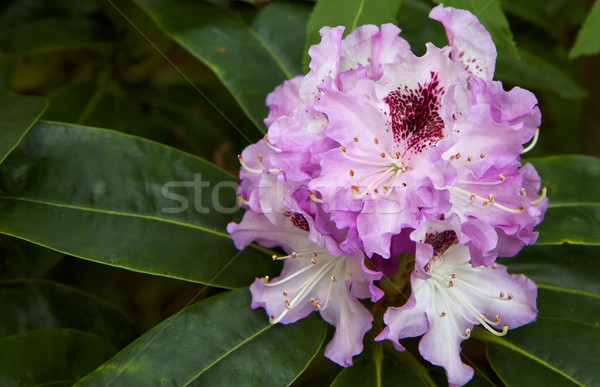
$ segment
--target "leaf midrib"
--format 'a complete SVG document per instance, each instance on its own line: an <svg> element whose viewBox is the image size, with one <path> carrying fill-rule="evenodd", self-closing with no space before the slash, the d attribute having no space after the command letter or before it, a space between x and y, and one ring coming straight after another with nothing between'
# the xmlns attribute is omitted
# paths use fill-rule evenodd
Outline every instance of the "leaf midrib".
<svg viewBox="0 0 600 387"><path fill-rule="evenodd" d="M194 381L199 378L199 377L213 366L232 353L239 348L252 340L259 335L271 328L273 325L269 324L252 335L246 338L235 346L230 349L224 353L218 358L190 379L187 383L183 385L183 387L187 386Z"/></svg>
<svg viewBox="0 0 600 387"><path fill-rule="evenodd" d="M221 237L231 239L230 235L216 230L189 223L184 223L170 219L147 215L123 212L111 210L93 208L54 202L34 199L0 195L0 199L26 202L39 204L52 207L65 208L108 215L112 215L136 218L144 219L173 224L179 226L195 229Z"/></svg>

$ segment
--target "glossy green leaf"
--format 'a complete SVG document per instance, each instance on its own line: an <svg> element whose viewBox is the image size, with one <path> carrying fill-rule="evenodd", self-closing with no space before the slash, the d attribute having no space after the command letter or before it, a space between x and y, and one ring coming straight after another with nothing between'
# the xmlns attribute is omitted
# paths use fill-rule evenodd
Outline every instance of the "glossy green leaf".
<svg viewBox="0 0 600 387"><path fill-rule="evenodd" d="M569 53L569 57L572 59L583 55L592 55L600 52L600 39L597 38L600 36L600 1L596 0L581 28L579 31L574 45Z"/></svg>
<svg viewBox="0 0 600 387"><path fill-rule="evenodd" d="M593 204L600 205L600 195L598 195L598 188L596 183L600 178L600 158L584 155L558 155L553 156L529 159L526 160L534 165L538 173L542 178L542 184L547 187L547 194L549 198L551 207L566 206L572 206L584 204Z"/></svg>
<svg viewBox="0 0 600 387"><path fill-rule="evenodd" d="M292 76L302 73L302 60L304 53L304 46L306 39L306 28L311 9L309 4L302 3L273 2L264 6L253 20L252 27L256 32L266 43L272 50Z"/></svg>
<svg viewBox="0 0 600 387"><path fill-rule="evenodd" d="M538 244L560 244L564 242L575 244L600 244L600 198L597 194L596 182L600 179L600 158L582 155L560 155L533 159L529 160L536 168L542 179L542 184L546 185L549 199L549 208L542 223L537 229L540 233Z"/></svg>
<svg viewBox="0 0 600 387"><path fill-rule="evenodd" d="M236 186L234 177L206 161L160 144L110 131L64 124L44 122L36 125L0 167L0 232L33 242L78 257L136 271L225 287L246 287L255 277L275 274L277 270L267 255L252 247L241 252L236 249L225 229L229 221L238 216L235 192Z"/></svg>
<svg viewBox="0 0 600 387"><path fill-rule="evenodd" d="M443 3L447 8L448 6L468 10L475 15L484 26L490 34L498 50L509 53L513 57L518 57L518 53L514 39L507 19L501 7L499 0L482 1L478 0L433 0L437 3Z"/></svg>
<svg viewBox="0 0 600 387"><path fill-rule="evenodd" d="M379 361L372 358L359 360L351 367L346 368L339 374L330 387L377 386L383 387L388 386L397 386L400 380L402 385L411 386L429 386L413 368L390 357L385 357Z"/></svg>
<svg viewBox="0 0 600 387"><path fill-rule="evenodd" d="M248 289L240 289L215 296L187 308L149 331L106 363L79 382L77 386L91 386L106 385L109 381L116 385L147 386L164 384L181 386L188 385L214 386L219 385L277 386L289 385L305 368L318 351L325 337L325 324L316 314L290 325L270 325L263 309L250 310L250 295Z"/></svg>
<svg viewBox="0 0 600 387"><path fill-rule="evenodd" d="M600 205L577 205L575 206L558 206L549 208L542 223L537 229L540 233L537 244L559 244L564 243L579 244L600 245Z"/></svg>
<svg viewBox="0 0 600 387"><path fill-rule="evenodd" d="M0 339L0 385L5 386L66 385L71 385L110 357L115 351L115 347L107 341L96 335L71 329L53 329L49 330L36 330L25 332Z"/></svg>
<svg viewBox="0 0 600 387"><path fill-rule="evenodd" d="M556 386L591 386L597 382L598 371L597 366L600 362L600 353L597 349L600 345L600 329L589 325L576 322L556 319L540 319L535 323L510 331L506 337L499 338L486 332L478 335L488 342L487 354L492 367L507 386L539 385Z"/></svg>
<svg viewBox="0 0 600 387"><path fill-rule="evenodd" d="M55 282L36 280L11 280L9 281L0 281L0 337L7 336L29 330L39 329L68 328L94 333L120 347L126 345L137 335L137 331L133 325L131 320L118 309L112 305L91 295Z"/></svg>
<svg viewBox="0 0 600 387"><path fill-rule="evenodd" d="M540 317L550 317L578 321L597 326L600 322L600 269L600 247L590 246L563 245L558 246L535 246L525 247L515 258L499 260L507 265L510 273L523 274L535 281L538 286L538 294L537 305Z"/></svg>
<svg viewBox="0 0 600 387"><path fill-rule="evenodd" d="M20 278L36 278L43 277L49 272L63 259L64 255L55 251L4 235L0 235L0 280Z"/></svg>
<svg viewBox="0 0 600 387"><path fill-rule="evenodd" d="M336 0L319 0L316 4L310 16L307 26L307 30L306 51L312 45L318 43L320 40L319 30L324 26L345 26L344 35L350 33L358 26L369 24L381 25L381 24L395 21L395 17L400 7L401 0L346 0L343 4ZM304 60L304 67L307 71L310 59L306 53Z"/></svg>
<svg viewBox="0 0 600 387"><path fill-rule="evenodd" d="M266 131L262 121L267 115L268 111L265 102L266 95L283 81L292 77L295 70L290 68L277 56L276 51L280 53L282 49L274 48L269 43L286 42L285 38L274 38L268 41L255 30L243 22L240 18L217 6L194 0L135 0L163 30L183 47L213 70L218 77L229 90L248 116L261 131Z"/></svg>
<svg viewBox="0 0 600 387"><path fill-rule="evenodd" d="M44 98L32 96L0 95L0 161L1 163L14 148L47 107L47 102Z"/></svg>
<svg viewBox="0 0 600 387"><path fill-rule="evenodd" d="M543 90L552 92L566 99L580 99L587 96L587 92L579 85L566 73L562 69L524 49L519 49L519 60L509 55L499 55L497 59L495 77L501 80L516 84L522 87Z"/></svg>

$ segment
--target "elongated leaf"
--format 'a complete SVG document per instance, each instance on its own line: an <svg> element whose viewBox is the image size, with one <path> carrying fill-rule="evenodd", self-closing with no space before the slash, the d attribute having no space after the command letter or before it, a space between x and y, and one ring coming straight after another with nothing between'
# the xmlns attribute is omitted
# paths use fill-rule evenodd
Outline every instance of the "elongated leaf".
<svg viewBox="0 0 600 387"><path fill-rule="evenodd" d="M135 0L163 30L183 47L213 70L229 90L248 116L261 131L265 131L262 121L267 115L265 100L267 94L283 81L292 77L294 69L288 68L276 54L280 49L275 49L269 43L285 41L285 39L273 39L268 42L263 39L261 35L247 25L239 18L216 6L193 0Z"/></svg>
<svg viewBox="0 0 600 387"><path fill-rule="evenodd" d="M535 281L538 286L538 294L537 305L540 317L551 317L577 321L593 325L600 324L600 284L598 280L600 276L600 247L592 246L581 246L564 245L560 246L535 246L527 247L515 258L500 260L508 266L509 272L517 274L522 273Z"/></svg>
<svg viewBox="0 0 600 387"><path fill-rule="evenodd" d="M547 186L549 201L549 209L542 224L537 228L540 232L538 244L560 244L564 242L575 244L600 244L600 198L597 194L596 182L600 179L600 159L594 157L581 155L561 155L528 160L536 167L542 179L542 183Z"/></svg>
<svg viewBox="0 0 600 387"><path fill-rule="evenodd" d="M252 22L252 27L261 38L265 41L292 76L302 73L302 63L304 47L306 39L306 28L311 9L308 4L296 3L274 2L263 7Z"/></svg>
<svg viewBox="0 0 600 387"><path fill-rule="evenodd" d="M312 45L318 43L320 40L319 30L324 26L342 26L346 27L344 33L347 34L351 32L358 26L365 24L373 24L378 25L389 22L394 22L394 19L400 7L401 0L348 0L343 2L343 4L336 0L319 0L316 4L312 12L307 25L307 30L306 51ZM306 53L304 60L304 67L307 71L310 59Z"/></svg>
<svg viewBox="0 0 600 387"><path fill-rule="evenodd" d="M558 155L553 156L529 159L527 161L531 162L535 167L537 171L542 178L542 182L547 188L547 194L550 200L550 207L567 206L572 206L584 204L600 204L600 195L598 195L598 190L597 183L600 178L600 158L584 155Z"/></svg>
<svg viewBox="0 0 600 387"><path fill-rule="evenodd" d="M600 245L600 205L593 205L561 206L550 207L543 222L538 228L540 235L537 244L559 244L564 243L579 244Z"/></svg>
<svg viewBox="0 0 600 387"><path fill-rule="evenodd" d="M519 49L519 60L507 55L499 55L497 60L496 69L496 78L515 84L517 84L521 87L538 89L552 92L566 99L580 99L587 96L587 92L580 86L566 73L562 69L523 49Z"/></svg>
<svg viewBox="0 0 600 387"><path fill-rule="evenodd" d="M597 36L600 36L600 1L596 0L581 28L578 34L574 45L569 53L569 57L573 59L582 55L592 55L600 52L600 41Z"/></svg>
<svg viewBox="0 0 600 387"><path fill-rule="evenodd" d="M0 161L1 163L14 148L47 107L47 101L41 97L9 95L0 95Z"/></svg>
<svg viewBox="0 0 600 387"><path fill-rule="evenodd" d="M52 250L48 249L14 238L2 235L0 238L0 280L20 278L38 278L43 277L49 272L63 259L64 255Z"/></svg>
<svg viewBox="0 0 600 387"><path fill-rule="evenodd" d="M74 256L136 271L225 287L241 287L249 284L257 276L276 273L277 269L266 255L253 248L237 251L225 229L227 224L237 213L235 193L236 185L232 176L204 160L156 143L110 131L55 123L40 123L31 131L0 168L0 232L31 241Z"/></svg>
<svg viewBox="0 0 600 387"><path fill-rule="evenodd" d="M437 3L444 3L444 6L448 6L468 10L475 15L491 35L494 42L499 51L503 51L508 53L514 57L518 57L518 53L514 39L505 15L498 0L481 1L477 0L433 0Z"/></svg>
<svg viewBox="0 0 600 387"><path fill-rule="evenodd" d="M57 385L71 385L83 376L103 362L115 352L115 347L111 344L97 335L70 329L52 329L48 330L37 330L25 332L0 339L0 386L31 386L44 384Z"/></svg>
<svg viewBox="0 0 600 387"><path fill-rule="evenodd" d="M37 329L72 328L97 334L119 347L127 344L138 334L131 320L115 307L108 303L78 290L53 282L37 280L17 280L15 281L0 281L0 337L7 336L29 330Z"/></svg>
<svg viewBox="0 0 600 387"><path fill-rule="evenodd" d="M271 385L276 386L289 385L306 367L317 352L325 336L325 325L316 314L288 326L270 325L263 309L251 311L249 289L240 289L215 296L185 309L149 331L106 363L79 382L77 386L99 386L111 382L117 385L142 386L167 384L180 386L189 385L235 385L241 382L245 385L260 386Z"/></svg>
<svg viewBox="0 0 600 387"><path fill-rule="evenodd" d="M403 385L412 386L428 386L428 384L420 377L416 371L407 365L397 361L393 358L389 357L385 357L378 361L372 358L359 360L351 367L345 369L339 374L331 385L331 387L358 386L397 386L400 380Z"/></svg>
<svg viewBox="0 0 600 387"><path fill-rule="evenodd" d="M597 349L600 345L600 329L589 325L570 321L551 319L540 319L535 323L516 329L503 338L499 338L488 333L483 334L485 340L489 340L487 351L488 357L493 368L504 382L509 386L535 385L562 386L590 386L595 384L597 380L597 366L600 362L600 354Z"/></svg>

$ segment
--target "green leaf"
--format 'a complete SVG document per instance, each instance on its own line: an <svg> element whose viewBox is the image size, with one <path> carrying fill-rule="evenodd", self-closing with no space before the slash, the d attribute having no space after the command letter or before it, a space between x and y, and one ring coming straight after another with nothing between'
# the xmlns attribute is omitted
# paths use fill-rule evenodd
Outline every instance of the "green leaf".
<svg viewBox="0 0 600 387"><path fill-rule="evenodd" d="M438 4L443 2L445 7L453 7L468 10L476 16L490 34L498 50L506 52L516 59L519 55L509 24L498 0L483 1L477 0L433 0Z"/></svg>
<svg viewBox="0 0 600 387"><path fill-rule="evenodd" d="M587 92L580 86L566 73L562 69L523 49L519 49L519 60L507 55L499 55L497 61L495 74L498 79L527 88L543 90L552 92L566 99L580 99L587 96Z"/></svg>
<svg viewBox="0 0 600 387"><path fill-rule="evenodd" d="M47 102L44 98L32 96L2 95L0 98L0 164L6 157L16 146L34 123L41 115L47 106Z"/></svg>
<svg viewBox="0 0 600 387"><path fill-rule="evenodd" d="M55 251L48 249L11 237L0 235L0 280L19 278L37 278L45 276L63 259L64 255Z"/></svg>
<svg viewBox="0 0 600 387"><path fill-rule="evenodd" d="M263 7L252 22L252 27L256 32L267 44L288 70L291 75L302 74L302 61L306 37L305 32L311 8L308 4L279 2L281 3L270 3Z"/></svg>
<svg viewBox="0 0 600 387"><path fill-rule="evenodd" d="M600 179L600 158L584 155L559 155L553 156L528 159L526 160L533 164L539 174L542 178L542 184L547 187L547 194L549 198L551 207L582 205L583 204L600 204L600 196L598 195L596 182Z"/></svg>
<svg viewBox="0 0 600 387"><path fill-rule="evenodd" d="M310 16L307 26L307 38L305 48L306 49L320 41L319 30L324 26L345 26L344 35L350 33L357 27L366 24L371 24L380 25L386 23L395 21L395 17L400 7L401 0L346 0L343 4L336 0L319 0L316 4ZM307 72L310 59L307 53L304 57L304 68Z"/></svg>
<svg viewBox="0 0 600 387"><path fill-rule="evenodd" d="M0 232L33 242L74 256L135 271L224 287L246 287L255 277L276 274L277 268L266 254L252 247L241 252L236 249L225 229L229 221L239 216L235 193L237 185L233 176L201 159L157 143L111 131L56 123L43 122L35 126L0 167Z"/></svg>
<svg viewBox="0 0 600 387"><path fill-rule="evenodd" d="M596 194L597 188L595 183L600 177L600 159L595 157L580 155L565 156L561 155L528 160L536 167L542 179L542 183L547 186L549 201L549 208L542 223L539 227L540 236L537 244L560 244L564 242L575 244L600 244L600 197Z"/></svg>
<svg viewBox="0 0 600 387"><path fill-rule="evenodd" d="M53 329L49 330L37 330L25 332L0 339L0 386L31 386L44 384L55 385L71 385L76 381L110 357L115 351L114 346L97 335L70 329Z"/></svg>
<svg viewBox="0 0 600 387"><path fill-rule="evenodd" d="M498 260L507 265L510 273L518 274L522 273L535 281L538 286L538 295L537 304L540 317L551 317L578 321L597 326L600 322L600 281L600 261L598 257L600 253L600 247L563 245L559 246L542 246L536 245L527 247L514 258Z"/></svg>
<svg viewBox="0 0 600 387"><path fill-rule="evenodd" d="M600 362L600 354L598 350L600 343L600 329L578 322L553 319L541 319L537 322L511 331L502 339L485 332L477 335L488 341L487 354L492 367L507 386L537 385L560 386L587 386L594 385L597 380L597 366Z"/></svg>
<svg viewBox="0 0 600 387"><path fill-rule="evenodd" d="M187 308L149 331L106 363L80 381L77 386L100 386L114 381L116 385L143 386L164 384L175 385L233 386L241 383L250 386L278 386L289 385L305 368L318 351L325 337L325 325L316 314L288 326L270 325L263 309L250 310L250 295L248 289L240 289L215 296Z"/></svg>
<svg viewBox="0 0 600 387"><path fill-rule="evenodd" d="M264 133L266 128L262 122L268 112L265 102L266 95L283 81L292 77L294 69L288 67L275 53L285 50L271 47L268 43L283 42L287 40L278 38L267 41L239 18L216 6L197 1L187 0L135 0L169 36L210 68L230 91L241 107L256 126Z"/></svg>
<svg viewBox="0 0 600 387"><path fill-rule="evenodd" d="M429 386L419 375L415 370L406 364L402 363L391 357L385 357L379 362L372 358L359 360L351 367L346 368L342 370L331 385L331 387L358 386L397 386L400 380L402 385L413 386Z"/></svg>
<svg viewBox="0 0 600 387"><path fill-rule="evenodd" d="M569 57L573 59L583 55L592 55L600 52L600 41L597 36L600 36L600 1L596 0L581 28L578 34L574 45L569 53Z"/></svg>
<svg viewBox="0 0 600 387"><path fill-rule="evenodd" d="M19 280L15 281L0 281L0 303L1 307L0 330L0 337L7 336L29 330L37 329L70 328L97 334L119 347L124 346L137 336L137 332L130 319L114 306L93 296L55 282L35 280Z"/></svg>
<svg viewBox="0 0 600 387"><path fill-rule="evenodd" d="M520 18L525 21L543 29L554 38L559 39L561 35L555 24L551 21L551 18L547 10L540 6L538 2L534 1L512 0L501 0L501 5L508 13Z"/></svg>

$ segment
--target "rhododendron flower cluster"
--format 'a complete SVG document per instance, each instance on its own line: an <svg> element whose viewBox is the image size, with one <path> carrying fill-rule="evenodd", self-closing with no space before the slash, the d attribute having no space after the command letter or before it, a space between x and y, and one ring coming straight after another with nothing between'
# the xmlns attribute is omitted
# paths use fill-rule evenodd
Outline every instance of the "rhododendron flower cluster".
<svg viewBox="0 0 600 387"><path fill-rule="evenodd" d="M386 327L375 340L391 340L398 350L404 350L399 339L424 335L418 348L425 359L445 368L450 384L465 384L474 372L460 361L460 342L469 337L473 325L481 325L497 336L536 319L536 284L521 275L509 275L495 258L513 256L524 246L535 242L538 234L532 229L541 222L548 203L538 175L532 165L520 163L525 144L536 141L541 117L534 94L518 87L506 92L500 82L493 80L496 50L489 33L470 12L441 6L432 9L430 17L444 24L450 45L442 48L429 44L423 57L415 56L395 25L361 26L343 38L344 27L321 29L322 42L310 48L310 73L284 82L266 98L270 111L265 121L269 129L265 138L245 149L239 158L241 164L239 198L247 211L240 224L231 223L228 229L239 249L254 241L266 247L281 247L288 255L275 255L273 259L286 261L278 278L258 278L251 287L253 308L264 307L273 323L290 324L316 311L337 330L324 355L342 366L352 365L352 357L362 351L362 337L371 327L373 315L358 299L370 298L374 303L385 295L373 282L397 273L396 257L404 252L414 255L414 269L410 275L411 293L405 305L391 305L383 317Z"/></svg>

